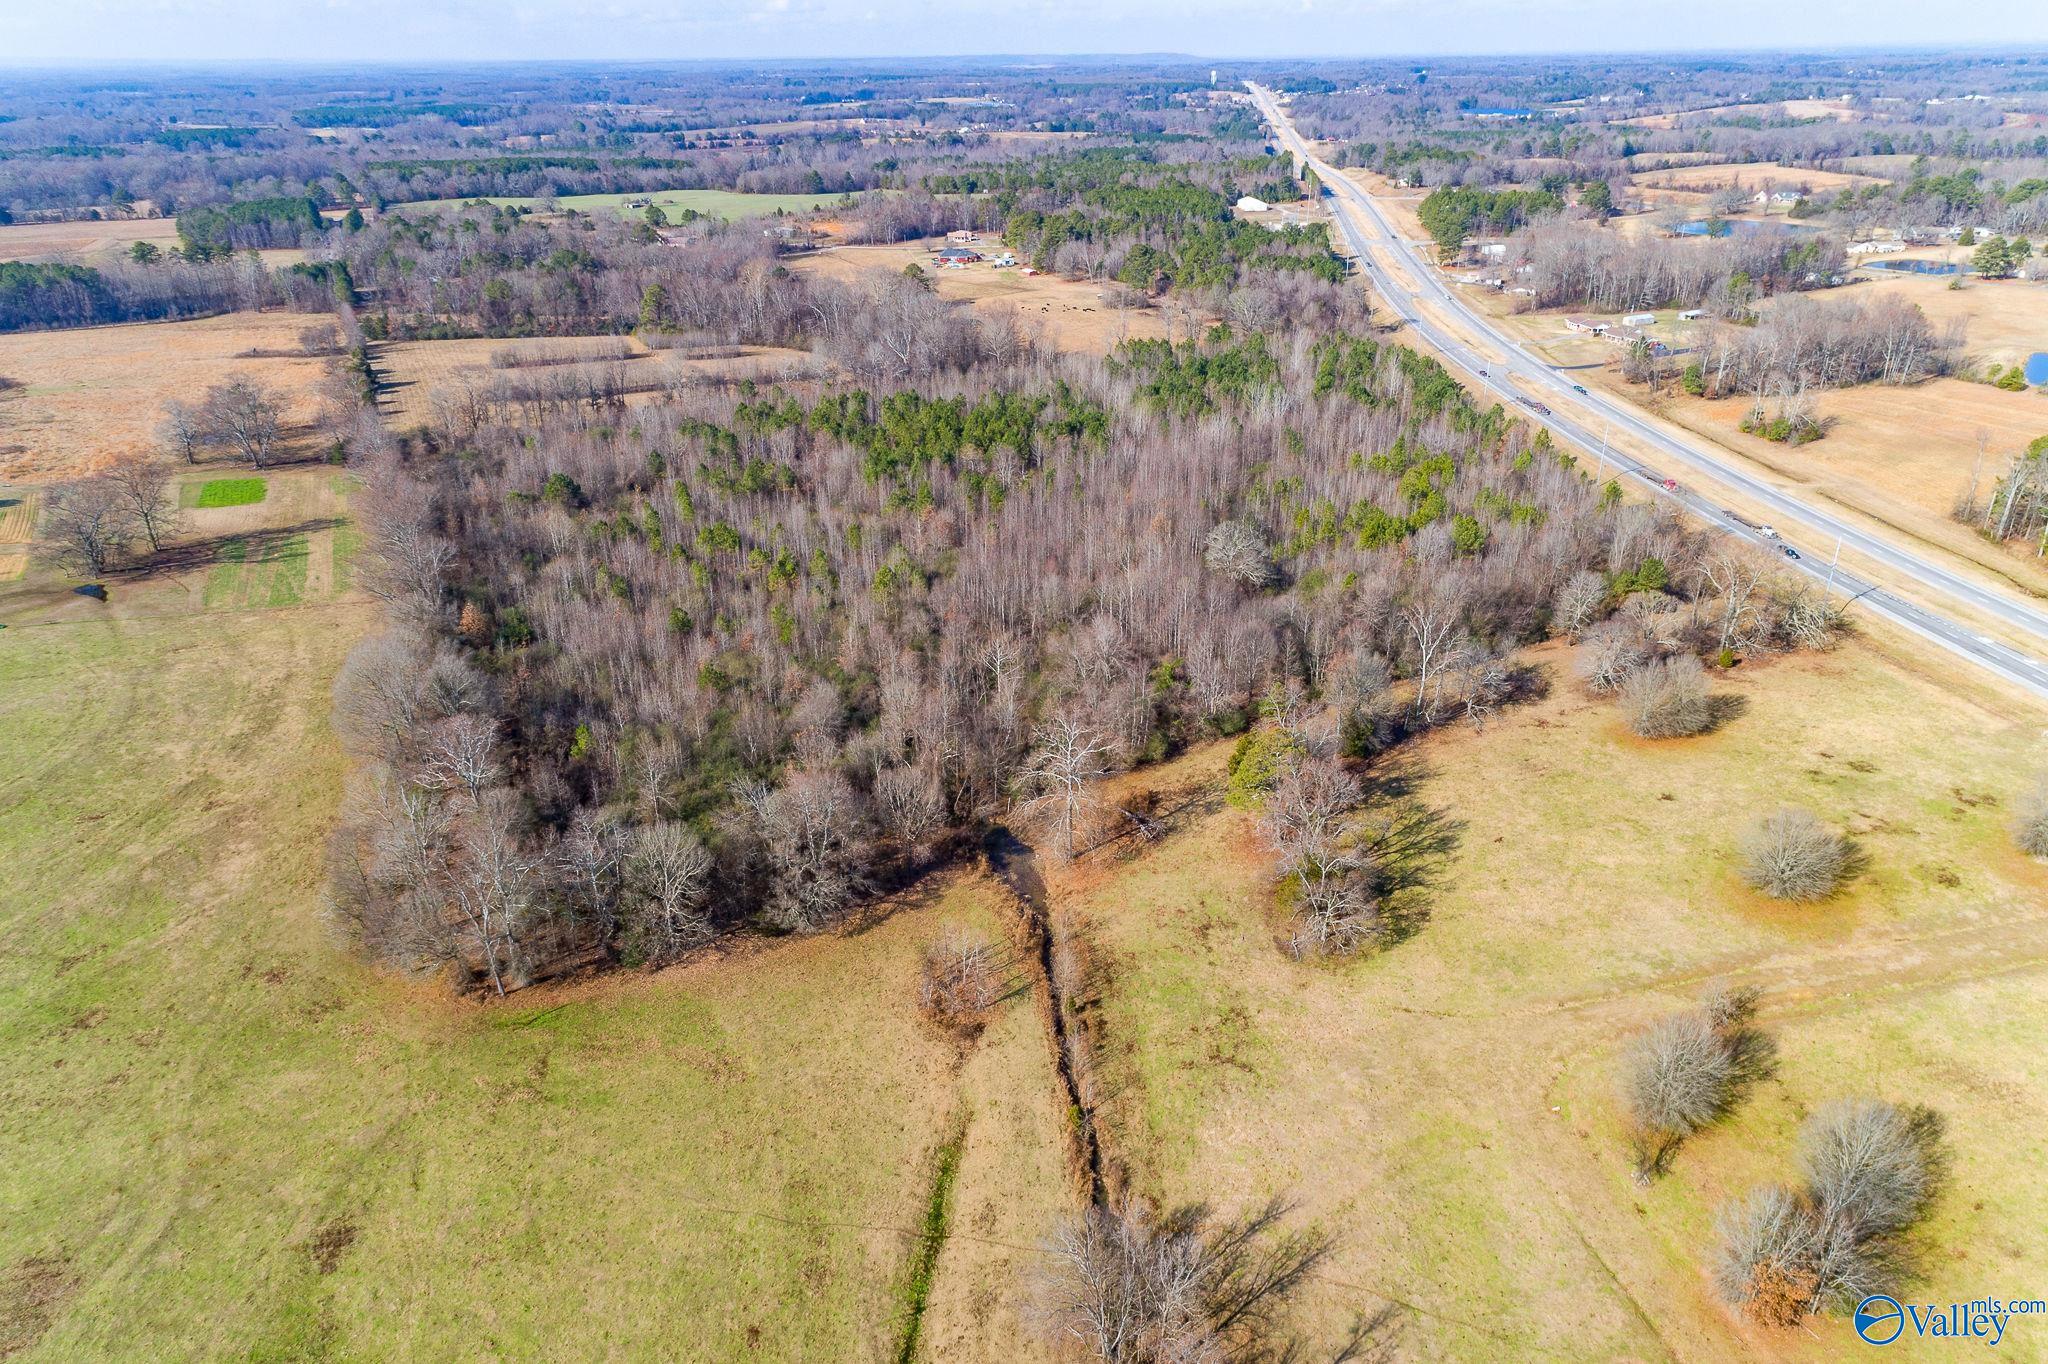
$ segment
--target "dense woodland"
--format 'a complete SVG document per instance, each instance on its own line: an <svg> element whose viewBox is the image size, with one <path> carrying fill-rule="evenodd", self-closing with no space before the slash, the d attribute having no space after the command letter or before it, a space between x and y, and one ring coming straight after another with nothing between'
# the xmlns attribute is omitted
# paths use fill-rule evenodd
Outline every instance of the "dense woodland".
<svg viewBox="0 0 2048 1364"><path fill-rule="evenodd" d="M1619 506L1541 435L1471 400L1434 361L1372 337L1357 294L1299 275L1248 277L1248 310L1291 321L1248 332L1220 325L1198 344L1133 343L1100 360L1041 354L938 304L912 280L863 296L774 272L712 238L680 261L720 337L809 347L830 378L779 390L697 389L630 410L597 402L531 426L483 412L390 448L367 467L379 591L392 605L392 629L354 660L338 688L354 741L374 760L335 863L360 933L378 952L453 961L504 988L575 960L660 960L738 926L815 929L995 819L1024 818L1055 850L1091 837L1078 792L1098 774L1163 758L1200 737L1238 734L1311 698L1327 708L1335 744L1361 758L1430 724L1481 719L1524 686L1506 651L1554 630L1557 595L1571 582L1575 629L1646 584L1713 641L1711 547L1656 510ZM877 320L901 317L902 346L876 345ZM1752 641L1767 648L1776 625L1757 616Z"/></svg>

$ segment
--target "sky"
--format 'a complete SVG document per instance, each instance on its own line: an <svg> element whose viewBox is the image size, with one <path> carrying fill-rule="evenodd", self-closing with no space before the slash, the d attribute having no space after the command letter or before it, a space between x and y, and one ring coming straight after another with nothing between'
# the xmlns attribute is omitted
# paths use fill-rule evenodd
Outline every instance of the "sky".
<svg viewBox="0 0 2048 1364"><path fill-rule="evenodd" d="M1697 0L1658 4L1634 0L1044 0L954 4L917 0L0 0L0 65L229 60L444 62L458 60L655 60L1173 52L1202 56L1274 57L1790 48L2048 44L2048 4L1938 5L1919 0Z"/></svg>

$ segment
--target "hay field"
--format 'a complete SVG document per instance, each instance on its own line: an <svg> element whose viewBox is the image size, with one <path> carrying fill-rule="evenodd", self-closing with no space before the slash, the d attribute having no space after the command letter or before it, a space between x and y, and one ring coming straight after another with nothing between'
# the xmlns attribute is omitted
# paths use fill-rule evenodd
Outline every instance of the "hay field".
<svg viewBox="0 0 2048 1364"><path fill-rule="evenodd" d="M1674 128L1681 119L1754 116L1765 118L1783 117L1808 120L1831 120L1844 123L1862 120L1868 115L1845 101L1830 99L1795 99L1776 103L1735 104L1639 116L1611 121L1614 126L1667 130Z"/></svg>
<svg viewBox="0 0 2048 1364"><path fill-rule="evenodd" d="M1653 745L1626 736L1611 705L1580 696L1556 647L1533 651L1557 681L1549 699L1503 714L1481 734L1452 728L1382 763L1379 809L1427 812L1450 841L1414 935L1379 955L1348 963L1296 964L1278 950L1267 857L1248 817L1211 798L1168 837L1123 861L1083 862L1056 890L1082 917L1104 982L1099 1005L1109 1061L1106 1141L1169 1199L1208 1198L1230 1208L1282 1191L1341 1241L1315 1306L1330 1327L1390 1300L1402 1306L1405 1359L1844 1359L1858 1347L1841 1321L1765 1336L1734 1324L1711 1299L1700 1263L1723 1195L1790 1174L1790 1126L1823 1099L1865 1093L1938 1107L1953 1124L1957 1179L1935 1211L1929 1300L1968 1298L2048 1277L2048 1192L2039 1133L2048 1127L2048 1016L2029 1005L2048 981L2048 868L2014 854L2004 832L2012 801L2044 762L2042 712L1854 642L1826 655L1782 660L1716 677L1747 709L1714 736ZM1761 984L1785 1067L1728 1125L1682 1148L1670 1175L1647 1191L1634 1186L1619 1134L1614 1055L1633 1032L1717 982ZM1756 902L1733 877L1733 842L1755 813L1789 803L1809 807L1862 840L1871 869L1834 902L1795 911ZM1214 791L1226 749L1218 745L1147 779ZM2048 1332L2013 1332L2011 1358L2048 1359Z"/></svg>
<svg viewBox="0 0 2048 1364"><path fill-rule="evenodd" d="M1112 300L1125 291L1112 284L1070 280L1051 274L1024 276L1017 268L995 269L982 262L960 269L937 269L925 243L882 246L843 246L792 259L792 268L842 280L857 279L872 272L899 274L912 263L926 271L935 292L944 299L968 303L978 314L988 317L1008 316L1023 335L1036 336L1057 349L1073 353L1103 354L1124 340L1162 338L1168 334L1168 319L1160 309L1149 307L1119 308ZM1187 339L1184 326L1175 339ZM980 248L986 253L995 249L985 244Z"/></svg>
<svg viewBox="0 0 2048 1364"><path fill-rule="evenodd" d="M246 349L296 351L300 332L328 321L315 315L268 311L191 320L0 335L0 373L25 385L0 400L0 482L39 483L77 475L125 453L155 449L153 433L167 400L195 400L209 386L240 375L269 384L288 395L287 424L309 423L319 407L315 389L325 373L325 362L316 358L239 358Z"/></svg>
<svg viewBox="0 0 2048 1364"><path fill-rule="evenodd" d="M1641 188L1709 194L1718 189L1737 188L1752 192L1767 189L1792 189L1834 190L1850 186L1860 186L1882 177L1781 166L1773 163L1733 163L1672 168L1634 173L1630 178L1632 184Z"/></svg>
<svg viewBox="0 0 2048 1364"><path fill-rule="evenodd" d="M555 201L558 208L588 213L613 212L623 217L636 217L645 210L625 207L630 202L645 200L672 214L687 209L709 216L732 220L781 214L803 214L840 203L842 194L757 194L707 189L703 190L673 190L562 196ZM388 205L387 213L443 212L459 208L473 199L440 199ZM485 201L499 207L533 208L538 201L532 197L488 196Z"/></svg>
<svg viewBox="0 0 2048 1364"><path fill-rule="evenodd" d="M501 352L550 357L580 353L598 357L622 338L573 338L469 339L390 343L377 347L376 365L384 382L378 403L388 425L402 430L434 421L436 398L464 383L486 387L502 375L515 382L558 373L584 374L622 363L625 379L637 389L657 390L673 384L751 379L765 384L817 369L817 364L806 351L766 346L650 349L637 337L626 338L632 357L623 362L594 358L586 363L496 367L492 358Z"/></svg>
<svg viewBox="0 0 2048 1364"><path fill-rule="evenodd" d="M937 1260L918 1359L1040 1360L1019 1337L1014 1286L1029 1249L1070 1206L1056 1081L1035 1006L1012 999L970 1051L928 1029L913 1007L922 946L955 921L1004 934L1003 897L973 871L936 878L855 927L815 939L749 943L684 968L540 988L498 1005L453 998L442 985L367 969L323 918L323 845L341 800L344 762L328 722L335 669L375 616L356 596L211 613L173 584L153 598L116 580L112 603L37 613L41 584L1 590L0 749L0 1132L0 1345L13 1360L246 1359L890 1358L902 1336L908 1269L941 1145L963 1132L947 1242ZM275 483L265 503L205 513L253 518L316 495Z"/></svg>
<svg viewBox="0 0 2048 1364"><path fill-rule="evenodd" d="M30 547L33 542L40 496L35 490L27 488L10 488L0 484L0 584L15 581L26 575L29 565Z"/></svg>
<svg viewBox="0 0 2048 1364"><path fill-rule="evenodd" d="M179 244L174 217L75 222L0 225L0 261L17 261L95 265L126 254L134 243L147 240L165 251Z"/></svg>

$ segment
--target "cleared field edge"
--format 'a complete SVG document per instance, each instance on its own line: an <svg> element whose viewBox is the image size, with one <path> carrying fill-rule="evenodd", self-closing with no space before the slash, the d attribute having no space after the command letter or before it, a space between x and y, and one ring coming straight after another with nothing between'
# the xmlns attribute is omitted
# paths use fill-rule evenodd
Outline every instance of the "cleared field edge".
<svg viewBox="0 0 2048 1364"><path fill-rule="evenodd" d="M1529 781L1576 769L1570 751L1584 735L1613 750L1608 764L1585 774L1660 828L1699 816L1655 793L1698 789L1699 781L1650 769L1713 757L1716 746L1637 748L1608 732L1606 707L1573 700L1568 727L1549 711L1505 718L1477 743L1510 742L1481 761L1462 732L1431 736L1418 756L1430 786L1456 776L1456 810L1474 821L1456 877L1483 899L1455 909L1382 960L1290 971L1272 965L1272 944L1256 912L1263 882L1234 869L1246 831L1227 816L1176 851L1169 842L1088 875L1090 911L1114 952L1112 1031L1148 1066L1115 1116L1128 1127L1178 1134L1168 1195L1262 1194L1276 1177L1319 1189L1336 1171L1373 1192L1362 1203L1336 1203L1340 1218L1371 1209L1445 1231L1454 1220L1465 1240L1402 1229L1374 1238L1390 1255L1337 1267L1338 1277L1380 1279L1435 1313L1422 1357L1466 1358L1501 1347L1476 1323L1504 1266L1528 1283L1500 1300L1540 1314L1529 1289L1558 1277L1543 1245L1583 1257L1590 1275L1576 1292L1584 1330L1598 1316L1591 1284L1612 1281L1605 1334L1520 1339L1522 1357L1749 1357L1761 1350L1806 1360L1836 1356L1846 1327L1828 1320L1797 1339L1753 1340L1707 1299L1694 1232L1711 1218L1703 1201L1677 1226L1650 1200L1679 1195L1669 1180L1636 1198L1614 1128L1611 1059L1632 1029L1749 962L1771 969L1771 1027L1794 1033L1815 1017L1853 1041L1864 1001L1911 1000L1928 1018L1917 1051L1935 1052L1983 1006L1941 1004L1949 985L1933 961L1902 973L1887 955L1896 937L1900 961L2003 943L1980 967L1997 988L2024 991L2048 962L2048 933L2038 909L2048 869L2019 865L2003 848L2002 800L2022 778L2023 748L1987 767L1983 755L2042 721L2038 707L2015 713L1989 698L1947 700L1940 677L1898 674L1881 653L1852 642L1842 652L1766 666L1741 680L1759 708L1734 722L1713 761L1771 782L1752 802L1812 803L1882 843L1872 880L1806 930L1728 898L1718 867L1741 812L1708 816L1724 835L1702 848L1611 815L1629 845L1580 847L1575 866L1610 883L1623 865L1705 857L1706 873L1677 881L1647 865L1624 879L1670 901L1698 942L1638 981L1618 976L1611 990L1542 1007L1482 990L1461 1004L1431 984L1455 969L1541 980L1598 956L1566 930L1563 961L1522 950L1493 923L1500 895L1525 882L1491 846L1502 808L1569 809ZM1864 1090L1905 1101L1963 1102L1937 1062L1902 1080L1859 1042L1843 1062L1807 1053L1772 1123L1791 1103ZM1333 1107L1357 1096L1356 1132L1305 1138L1267 1111L1334 1082ZM2002 1138L2006 1119L1972 1140L1979 1197L2027 1174L2027 1143ZM1785 1176L1790 1147L1763 1140L1728 1182ZM1381 1083L1388 1067L1415 1069L1429 1092L1412 1111ZM1470 1110L1483 1118L1400 1137L1403 1114ZM1345 1143L1361 1139L1369 1152L1385 1144L1398 1185L1345 1158ZM1615 926L1638 956L1671 927L1662 917ZM1540 1053L1525 1085L1490 1068L1533 1043ZM1501 1247L1536 1204L1554 1233ZM2037 1235L2004 1277L2024 1279L2048 1259ZM1487 1187L1528 1192L1502 1209L1459 1201ZM1593 885L1578 886L1566 924L1608 898ZM1870 699L1875 715L1811 703L1848 692ZM1216 1025L1241 1013L1247 1017L1252 1049ZM1549 845L1518 850L1536 867L1560 865ZM1216 1081L1250 1058L1269 1076ZM1952 792L1913 775L1929 767L1962 783ZM1959 859L1963 881L1931 880L1944 859ZM1937 1227L1941 1252L1972 1244ZM1975 1254L1939 1279L1961 1284ZM1360 1049L1332 1043L1360 1028Z"/></svg>
<svg viewBox="0 0 2048 1364"><path fill-rule="evenodd" d="M16 581L25 577L29 566L29 547L33 540L39 502L38 495L32 490L0 490L0 582Z"/></svg>

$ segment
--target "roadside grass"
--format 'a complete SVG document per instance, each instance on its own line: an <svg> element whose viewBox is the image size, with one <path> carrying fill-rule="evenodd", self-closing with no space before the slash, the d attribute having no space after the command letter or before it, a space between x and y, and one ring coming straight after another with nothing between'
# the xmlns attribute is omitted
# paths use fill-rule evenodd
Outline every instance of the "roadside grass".
<svg viewBox="0 0 2048 1364"><path fill-rule="evenodd" d="M180 503L187 508L208 509L250 505L265 501L269 482L261 477L234 477L184 483L180 489Z"/></svg>
<svg viewBox="0 0 2048 1364"><path fill-rule="evenodd" d="M1755 1339L1711 1302L1702 1266L1714 1209L1726 1193L1789 1171L1795 1115L1830 1097L1864 1092L1941 1108L1957 1135L1959 1181L1937 1217L1931 1295L1943 1302L2048 1279L2039 1045L2048 1025L2016 1002L2039 994L2048 957L2048 870L2011 852L2004 826L2039 761L2040 712L1978 693L1932 665L1918 673L1855 641L1835 651L1717 674L1715 686L1747 700L1746 713L1706 739L1653 744L1629 738L1611 706L1578 695L1561 649L1534 651L1555 676L1552 696L1489 721L1483 734L1453 728L1384 760L1376 775L1404 787L1399 804L1438 811L1457 839L1414 937L1360 961L1296 964L1276 947L1270 881L1251 815L1220 807L1125 861L1082 862L1055 885L1082 917L1104 978L1105 1150L1125 1157L1152 1196L1240 1205L1283 1191L1341 1241L1317 1308L1333 1326L1385 1296L1405 1303L1416 1358L1836 1358L1856 1345L1841 1321ZM1613 1057L1634 1031L1720 981L1761 984L1787 1064L1728 1128L1686 1144L1671 1175L1646 1192L1633 1186L1619 1125ZM1736 838L1758 811L1802 804L1860 841L1870 869L1833 902L1792 910L1755 899L1732 874ZM1184 759L1182 770L1221 783L1221 745Z"/></svg>
<svg viewBox="0 0 2048 1364"><path fill-rule="evenodd" d="M344 766L327 721L334 670L374 617L368 605L225 615L196 637L187 619L125 620L12 632L0 656L0 1093L0 1282L47 1285L39 1339L13 1359L881 1358L896 1344L901 1297L943 1149L967 1114L952 1196L954 1234L930 1271L923 1359L1016 1358L1011 1287L1016 1261L1066 1203L1051 1065L1028 998L1007 1003L969 1056L921 1024L912 1001L922 946L948 920L1004 931L991 883L971 873L938 878L859 931L742 946L727 957L655 974L541 989L494 1006L362 967L323 918L323 844L341 798Z"/></svg>

